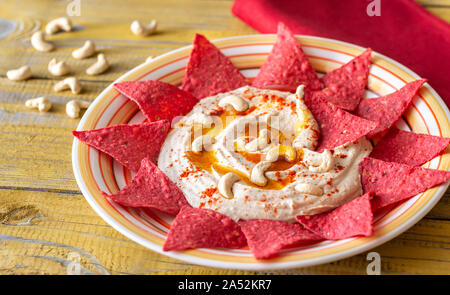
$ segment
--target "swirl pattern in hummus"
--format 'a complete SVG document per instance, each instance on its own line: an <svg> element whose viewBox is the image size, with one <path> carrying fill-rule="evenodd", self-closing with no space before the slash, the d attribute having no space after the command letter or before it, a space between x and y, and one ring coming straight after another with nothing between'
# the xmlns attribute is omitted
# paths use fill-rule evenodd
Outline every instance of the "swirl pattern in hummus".
<svg viewBox="0 0 450 295"><path fill-rule="evenodd" d="M371 153L372 145L364 138L321 153L314 152L318 140L319 130L316 122L304 103L300 93L294 94L279 91L258 89L246 86L233 91L202 99L191 112L174 125L162 147L158 161L158 166L184 193L191 206L196 207L213 209L236 220L261 219L272 219L293 222L296 215L317 214L337 207L359 196L362 192L358 167L359 162ZM223 176L231 172L240 177L232 177L232 197L223 195L218 191L218 183ZM264 185L253 183L251 176L255 166L264 161L269 162L261 175L267 179ZM276 147L280 155L276 161L268 156ZM239 112L232 103L219 103L226 98L240 107ZM192 143L196 140L197 151L192 151ZM203 139L203 144L198 151L198 139Z"/></svg>

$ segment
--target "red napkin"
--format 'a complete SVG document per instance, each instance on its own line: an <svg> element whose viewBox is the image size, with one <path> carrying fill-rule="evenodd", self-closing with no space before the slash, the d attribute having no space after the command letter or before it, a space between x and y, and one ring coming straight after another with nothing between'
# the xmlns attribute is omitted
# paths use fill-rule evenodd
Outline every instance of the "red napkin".
<svg viewBox="0 0 450 295"><path fill-rule="evenodd" d="M422 77L427 78L429 83L439 94L449 107L450 103L450 25L431 14L413 0L347 0L343 1L331 0L235 0L232 9L233 13L255 29L262 33L275 33L278 21L284 22L294 33L326 37L349 42L365 47L370 47L374 50L394 59L410 68ZM380 3L380 16L368 16L367 11L367 6L374 2Z"/></svg>

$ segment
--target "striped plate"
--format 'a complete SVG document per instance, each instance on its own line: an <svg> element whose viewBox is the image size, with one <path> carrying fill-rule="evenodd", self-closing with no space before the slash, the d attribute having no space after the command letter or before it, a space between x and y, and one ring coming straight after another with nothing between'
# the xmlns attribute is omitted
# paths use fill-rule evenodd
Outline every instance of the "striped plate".
<svg viewBox="0 0 450 295"><path fill-rule="evenodd" d="M388 211L377 214L373 236L333 241L327 241L309 246L285 250L280 257L265 261L256 261L247 248L235 250L219 249L200 249L177 252L163 252L162 247L172 219L170 216L149 210L125 208L103 197L100 190L110 194L116 192L130 181L132 177L131 173L109 157L74 139L72 156L74 172L79 186L87 201L102 218L125 236L150 249L171 257L206 266L237 269L260 270L302 267L334 261L366 251L395 237L409 228L421 219L435 205L446 190L448 183L422 193ZM403 129L428 134L450 137L449 111L442 100L429 85L425 84L415 98L412 106L397 126ZM77 130L86 130L124 123L136 123L144 121L144 117L135 104L121 95L110 84L97 98L82 118ZM221 39L214 42L232 61L247 78L255 77L276 39L276 35L251 35ZM188 46L160 56L131 70L116 81L159 80L177 85L181 83L188 57L192 47ZM340 66L361 53L364 48L335 40L304 36L297 36L314 68L320 73L327 72ZM374 97L390 93L402 87L406 83L420 78L417 74L396 62L378 53L374 53L366 97ZM423 165L432 169L450 170L450 154L445 154Z"/></svg>

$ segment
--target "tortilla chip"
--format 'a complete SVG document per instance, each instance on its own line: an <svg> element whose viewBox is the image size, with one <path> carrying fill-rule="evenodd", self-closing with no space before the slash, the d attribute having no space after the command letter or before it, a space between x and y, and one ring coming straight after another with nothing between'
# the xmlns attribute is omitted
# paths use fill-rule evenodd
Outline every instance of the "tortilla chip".
<svg viewBox="0 0 450 295"><path fill-rule="evenodd" d="M303 243L322 240L321 237L307 230L301 225L297 223L295 224L276 220L256 219L258 220L239 221L239 224L247 240L250 249L256 259L267 259L278 255L281 250L290 247L299 245Z"/></svg>
<svg viewBox="0 0 450 295"><path fill-rule="evenodd" d="M395 162L413 166L418 166L427 162L442 153L450 143L450 138L435 136L404 131L394 127L390 131L374 148L369 157L389 162Z"/></svg>
<svg viewBox="0 0 450 295"><path fill-rule="evenodd" d="M140 109L148 119L150 121L167 120L171 123L174 118L178 116L182 116L188 113L198 101L197 98L173 85L159 81L147 80L143 81L123 82L114 84L114 88L122 94L137 103Z"/></svg>
<svg viewBox="0 0 450 295"><path fill-rule="evenodd" d="M420 88L426 81L424 78L407 84L399 90L386 96L370 99L364 99L355 111L355 114L368 120L374 121L379 123L379 126L368 134L368 139L378 134L382 135L387 130L392 127L412 103L414 97Z"/></svg>
<svg viewBox="0 0 450 295"><path fill-rule="evenodd" d="M172 215L176 215L182 207L189 206L182 191L151 161L147 158L142 160L140 169L130 183L117 193L109 196L104 193L103 194L119 204L130 207L137 207L152 208Z"/></svg>
<svg viewBox="0 0 450 295"><path fill-rule="evenodd" d="M303 225L307 229L329 240L335 240L348 238L356 236L370 236L373 232L373 216L370 199L373 193L367 193L331 211L315 215L307 216L295 216L299 223Z"/></svg>
<svg viewBox="0 0 450 295"><path fill-rule="evenodd" d="M394 203L408 199L428 189L446 182L450 177L450 172L423 168L419 167L413 167L403 164L388 162L371 158L365 158L359 165L361 180L364 192L373 191L375 195L372 201L372 206L374 211Z"/></svg>
<svg viewBox="0 0 450 295"><path fill-rule="evenodd" d="M311 65L300 44L297 40L294 35L283 23L279 23L276 42L271 52L262 66L258 74L253 82L252 86L259 88L269 85L284 85L295 88L303 83L308 89L319 89L323 87L322 83Z"/></svg>
<svg viewBox="0 0 450 295"><path fill-rule="evenodd" d="M93 130L83 131L73 131L73 135L81 141L109 155L133 172L138 172L142 159L149 157L151 161L156 162L162 145L165 139L170 126L168 121L163 120L155 122L145 123L130 125L117 125Z"/></svg>
<svg viewBox="0 0 450 295"><path fill-rule="evenodd" d="M193 45L193 49L190 55L185 74L184 80L181 88L186 91L201 99L202 98L214 95L219 93L231 91L240 87L247 85L245 78L239 71L223 53L202 35L196 33Z"/></svg>
<svg viewBox="0 0 450 295"><path fill-rule="evenodd" d="M189 249L198 248L240 248L247 244L245 237L238 224L228 217L215 211L208 209L203 209L188 207L183 207L172 223L163 248L164 251Z"/></svg>
<svg viewBox="0 0 450 295"><path fill-rule="evenodd" d="M325 102L316 94L319 92L305 92L305 103L315 118L320 128L319 146L316 148L319 152L325 149L332 149L348 142L352 142L364 136L369 133L377 127L377 123L353 115L337 107L330 103Z"/></svg>
<svg viewBox="0 0 450 295"><path fill-rule="evenodd" d="M360 55L356 57L346 64L337 69L336 69L322 77L322 81L324 82L326 89L323 90L325 100L332 103L337 106L346 110L353 111L359 104L365 90L367 84L367 80L371 63L371 56L372 50L369 48Z"/></svg>

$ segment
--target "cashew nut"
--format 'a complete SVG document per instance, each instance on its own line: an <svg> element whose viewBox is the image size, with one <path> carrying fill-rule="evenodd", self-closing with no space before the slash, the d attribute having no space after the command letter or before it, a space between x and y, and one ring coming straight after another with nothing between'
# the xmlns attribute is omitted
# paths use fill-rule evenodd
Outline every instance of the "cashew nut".
<svg viewBox="0 0 450 295"><path fill-rule="evenodd" d="M321 162L319 166L309 166L309 170L312 172L318 172L320 173L329 171L334 165L334 159L332 154L330 150L325 149L321 154Z"/></svg>
<svg viewBox="0 0 450 295"><path fill-rule="evenodd" d="M220 194L229 199L233 198L234 197L232 188L234 183L240 180L240 177L236 174L232 172L229 172L221 177L218 183L218 189Z"/></svg>
<svg viewBox="0 0 450 295"><path fill-rule="evenodd" d="M154 33L156 30L157 26L157 22L156 20L152 20L149 25L146 26L142 25L140 21L136 20L132 22L131 27L130 27L133 34L143 36L147 36Z"/></svg>
<svg viewBox="0 0 450 295"><path fill-rule="evenodd" d="M65 79L58 82L54 85L54 90L55 92L59 92L67 89L71 89L72 93L77 94L81 92L82 88L82 86L78 79L74 77L69 77Z"/></svg>
<svg viewBox="0 0 450 295"><path fill-rule="evenodd" d="M296 150L291 146L285 145L279 145L272 148L267 152L266 157L266 161L273 162L277 161L279 157L279 156L283 156L288 162L294 162L297 156Z"/></svg>
<svg viewBox="0 0 450 295"><path fill-rule="evenodd" d="M271 166L271 162L267 161L262 161L260 162L254 166L251 172L250 181L255 184L259 186L264 186L266 185L268 180L265 176L265 171Z"/></svg>
<svg viewBox="0 0 450 295"><path fill-rule="evenodd" d="M304 93L304 85L297 86L296 95L297 106L296 111L298 117L297 126L297 134L293 141L292 145L297 148L306 148L311 150L315 149L318 143L319 127L316 121L309 110L304 103L303 99Z"/></svg>
<svg viewBox="0 0 450 295"><path fill-rule="evenodd" d="M86 41L82 47L77 49L72 52L72 56L76 59L83 59L91 56L96 52L95 43L89 40L87 41Z"/></svg>
<svg viewBox="0 0 450 295"><path fill-rule="evenodd" d="M90 106L90 102L83 101L79 100L70 100L66 105L66 114L71 118L78 118L80 113L81 109L85 109L89 107Z"/></svg>
<svg viewBox="0 0 450 295"><path fill-rule="evenodd" d="M154 56L151 56L147 57L147 58L145 62L149 62L155 58Z"/></svg>
<svg viewBox="0 0 450 295"><path fill-rule="evenodd" d="M63 61L57 62L58 61L54 58L49 62L48 67L48 69L51 74L55 76L62 76L70 72L70 68L68 64L67 63Z"/></svg>
<svg viewBox="0 0 450 295"><path fill-rule="evenodd" d="M109 68L109 64L104 55L105 54L98 54L97 59L97 61L86 70L86 73L89 75L98 75L104 72Z"/></svg>
<svg viewBox="0 0 450 295"><path fill-rule="evenodd" d="M72 30L72 23L70 19L66 17L60 17L49 22L46 26L46 32L49 36L50 35L54 34L60 31L63 31L68 32Z"/></svg>
<svg viewBox="0 0 450 295"><path fill-rule="evenodd" d="M245 145L244 149L249 152L255 152L259 150L261 150L268 146L271 141L270 134L270 132L266 129L262 129L264 130L261 130L259 135L258 138L253 140L246 144Z"/></svg>
<svg viewBox="0 0 450 295"><path fill-rule="evenodd" d="M192 143L192 151L195 153L201 153L203 150L210 151L213 143L214 139L208 135L202 135L198 137L194 139L194 140Z"/></svg>
<svg viewBox="0 0 450 295"><path fill-rule="evenodd" d="M306 183L299 183L295 186L295 190L300 193L313 195L318 196L324 195L323 194L323 189L315 185Z"/></svg>
<svg viewBox="0 0 450 295"><path fill-rule="evenodd" d="M36 108L41 112L46 112L50 109L52 105L50 100L44 97L40 97L36 98L30 99L25 102L25 106L30 109L32 109Z"/></svg>
<svg viewBox="0 0 450 295"><path fill-rule="evenodd" d="M7 71L7 77L9 80L16 81L20 81L25 80L31 77L32 74L31 69L29 66L26 65L21 67L20 68Z"/></svg>
<svg viewBox="0 0 450 295"><path fill-rule="evenodd" d="M228 105L231 105L236 111L241 112L245 111L249 108L249 104L246 100L239 96L234 95L230 95L221 99L218 104L220 107L224 108Z"/></svg>
<svg viewBox="0 0 450 295"><path fill-rule="evenodd" d="M303 85L299 85L296 90L296 94L299 99L304 97L304 90L305 86Z"/></svg>
<svg viewBox="0 0 450 295"><path fill-rule="evenodd" d="M44 32L40 31L38 31L33 34L31 38L31 43L34 48L39 51L48 52L54 49L54 47L53 43L46 41L45 38Z"/></svg>

